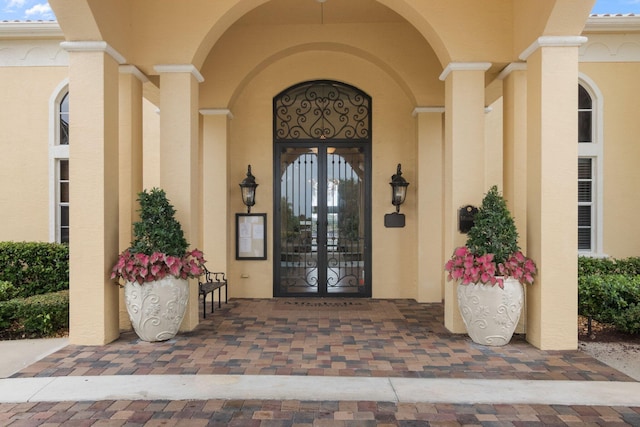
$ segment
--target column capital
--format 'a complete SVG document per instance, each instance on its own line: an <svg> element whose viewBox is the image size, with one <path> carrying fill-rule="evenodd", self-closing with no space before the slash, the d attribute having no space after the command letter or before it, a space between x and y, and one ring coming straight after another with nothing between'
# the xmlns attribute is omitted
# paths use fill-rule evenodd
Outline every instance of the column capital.
<svg viewBox="0 0 640 427"><path fill-rule="evenodd" d="M204 78L197 68L191 64L160 64L154 66L154 70L159 73L189 73L193 75L199 83L204 82Z"/></svg>
<svg viewBox="0 0 640 427"><path fill-rule="evenodd" d="M61 48L68 52L104 52L111 56L118 64L123 64L127 62L124 56L123 56L105 41L66 41L60 43Z"/></svg>
<svg viewBox="0 0 640 427"><path fill-rule="evenodd" d="M146 75L143 74L136 66L128 64L124 64L119 66L119 72L122 74L131 74L134 76L143 83L145 83L149 82L149 80Z"/></svg>
<svg viewBox="0 0 640 427"><path fill-rule="evenodd" d="M512 72L519 71L525 71L527 70L527 66L526 62L512 62L503 69L500 73L497 78L500 80L503 80L507 78Z"/></svg>
<svg viewBox="0 0 640 427"><path fill-rule="evenodd" d="M199 110L199 113L204 116L219 115L224 115L228 116L228 118L232 119L234 118L233 114L229 109L219 108L203 108Z"/></svg>
<svg viewBox="0 0 640 427"><path fill-rule="evenodd" d="M439 80L444 81L447 77L452 71L486 71L493 65L489 62L450 62L445 68L439 77Z"/></svg>
<svg viewBox="0 0 640 427"><path fill-rule="evenodd" d="M526 61L529 56L539 48L544 47L578 47L587 42L588 41L587 37L581 36L540 36L532 44L519 55L519 60Z"/></svg>
<svg viewBox="0 0 640 427"><path fill-rule="evenodd" d="M425 113L439 113L441 114L445 112L445 107L441 106L443 107L415 107L412 113L412 116L415 117L420 114Z"/></svg>

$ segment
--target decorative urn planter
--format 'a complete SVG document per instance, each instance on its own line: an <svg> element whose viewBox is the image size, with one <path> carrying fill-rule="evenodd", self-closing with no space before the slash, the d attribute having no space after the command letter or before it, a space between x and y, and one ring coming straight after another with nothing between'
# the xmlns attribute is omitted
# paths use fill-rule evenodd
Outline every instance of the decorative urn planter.
<svg viewBox="0 0 640 427"><path fill-rule="evenodd" d="M152 342L169 340L176 335L185 314L189 291L187 279L179 279L173 276L168 276L160 280L145 283L141 285L136 282L126 282L124 286L125 302L132 325L138 336L144 341Z"/></svg>
<svg viewBox="0 0 640 427"><path fill-rule="evenodd" d="M458 305L469 336L476 343L489 346L502 346L508 344L511 339L519 320L523 304L524 292L522 284L512 277L504 278L504 290L497 285L487 285L480 283L473 283L466 285L459 284L457 288Z"/></svg>

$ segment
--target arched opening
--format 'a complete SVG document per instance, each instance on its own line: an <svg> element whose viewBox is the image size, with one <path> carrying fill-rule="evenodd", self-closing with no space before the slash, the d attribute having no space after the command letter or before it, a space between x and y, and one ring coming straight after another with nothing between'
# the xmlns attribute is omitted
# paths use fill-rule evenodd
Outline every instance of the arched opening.
<svg viewBox="0 0 640 427"><path fill-rule="evenodd" d="M273 102L274 176L281 179L274 179L274 296L330 296L371 297L371 281L371 97L358 89L340 82L323 80L302 83L287 89L276 96Z"/></svg>

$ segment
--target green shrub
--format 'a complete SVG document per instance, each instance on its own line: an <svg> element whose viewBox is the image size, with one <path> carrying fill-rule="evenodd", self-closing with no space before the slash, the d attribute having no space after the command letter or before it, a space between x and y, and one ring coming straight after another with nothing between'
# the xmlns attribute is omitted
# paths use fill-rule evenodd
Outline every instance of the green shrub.
<svg viewBox="0 0 640 427"><path fill-rule="evenodd" d="M11 299L13 300L4 301L0 302L0 331L2 331L5 336L7 332L16 321L18 317L18 313L21 300L17 299Z"/></svg>
<svg viewBox="0 0 640 427"><path fill-rule="evenodd" d="M0 281L7 281L13 284L17 290L17 296L25 297L64 290L69 288L69 250L67 245L62 244L38 242L0 242Z"/></svg>
<svg viewBox="0 0 640 427"><path fill-rule="evenodd" d="M613 323L617 329L623 332L630 334L636 334L640 333L640 303L631 303L626 310L621 312L614 317Z"/></svg>
<svg viewBox="0 0 640 427"><path fill-rule="evenodd" d="M516 227L512 216L506 205L506 201L503 196L499 193L497 186L493 185L485 195L479 208L477 213L474 217L474 226L468 231L466 246L472 254L479 256L487 254L493 254L496 265L505 262L520 249L517 243L518 235Z"/></svg>
<svg viewBox="0 0 640 427"><path fill-rule="evenodd" d="M69 296L68 291L61 291L42 295L38 295L26 298L20 311L20 315L23 321L24 332L28 335L47 336L62 329L68 329L69 323Z"/></svg>
<svg viewBox="0 0 640 427"><path fill-rule="evenodd" d="M610 274L591 274L579 277L578 296L578 310L579 314L602 323L612 324L621 331L629 333L640 333L640 310L638 306L640 301L640 276L636 275Z"/></svg>
<svg viewBox="0 0 640 427"><path fill-rule="evenodd" d="M17 296L18 291L11 282L5 281L0 280L0 301L7 301L12 299Z"/></svg>
<svg viewBox="0 0 640 427"><path fill-rule="evenodd" d="M640 275L640 257L632 257L624 259L603 258L578 257L578 276L581 277L589 275L602 275L615 274Z"/></svg>
<svg viewBox="0 0 640 427"><path fill-rule="evenodd" d="M156 187L149 191L145 190L137 194L140 205L140 220L133 224L134 234L134 239L131 243L130 252L151 255L156 252L178 257L182 257L186 254L188 245L180 224L175 217L175 210L168 200L165 191Z"/></svg>
<svg viewBox="0 0 640 427"><path fill-rule="evenodd" d="M0 303L0 327L3 338L37 338L50 336L68 330L69 324L69 299L68 290L41 295L37 295L27 298L18 298Z"/></svg>

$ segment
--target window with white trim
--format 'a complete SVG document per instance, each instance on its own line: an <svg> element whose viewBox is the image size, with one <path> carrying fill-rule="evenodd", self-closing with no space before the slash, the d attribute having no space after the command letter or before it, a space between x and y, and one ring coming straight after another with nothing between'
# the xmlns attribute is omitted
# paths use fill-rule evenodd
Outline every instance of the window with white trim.
<svg viewBox="0 0 640 427"><path fill-rule="evenodd" d="M70 183L69 168L69 98L68 85L64 82L54 93L50 102L52 117L50 129L50 204L50 240L61 243L69 243L69 229L70 225L69 218L69 187Z"/></svg>
<svg viewBox="0 0 640 427"><path fill-rule="evenodd" d="M602 146L601 98L594 83L589 84L581 79L578 88L578 226L578 251L583 254L602 255Z"/></svg>

